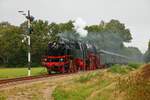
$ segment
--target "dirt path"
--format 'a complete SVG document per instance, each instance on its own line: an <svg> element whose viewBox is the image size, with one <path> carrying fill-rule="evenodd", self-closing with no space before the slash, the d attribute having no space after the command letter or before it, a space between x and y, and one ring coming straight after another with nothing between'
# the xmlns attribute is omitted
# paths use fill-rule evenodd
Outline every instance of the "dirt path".
<svg viewBox="0 0 150 100"><path fill-rule="evenodd" d="M56 86L54 85L49 87L48 87L45 89L43 89L43 94L44 100L54 100L53 96L52 98L52 93Z"/></svg>
<svg viewBox="0 0 150 100"><path fill-rule="evenodd" d="M12 86L8 86L0 89L0 100L6 100L4 99L9 100L51 100L53 99L51 95L52 95L52 91L54 90L56 86L60 84L61 82L72 79L72 77L75 75L71 75L67 76L68 75L60 77L58 76L49 78L45 80L40 80L36 82L31 82L27 83L17 84Z"/></svg>

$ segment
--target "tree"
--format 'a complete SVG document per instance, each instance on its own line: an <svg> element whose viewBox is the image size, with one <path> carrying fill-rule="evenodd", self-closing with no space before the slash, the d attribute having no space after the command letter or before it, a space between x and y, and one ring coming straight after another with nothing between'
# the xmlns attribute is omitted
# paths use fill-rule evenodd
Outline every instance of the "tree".
<svg viewBox="0 0 150 100"><path fill-rule="evenodd" d="M140 50L136 47L124 47L121 51L123 55L125 55L129 58L131 58L129 59L133 62L142 62L143 60L143 55Z"/></svg>
<svg viewBox="0 0 150 100"><path fill-rule="evenodd" d="M20 28L9 24L8 22L3 22L1 23L0 24L0 55L1 63L6 64L12 63L16 63L16 60L11 60L18 57L18 52L20 52L21 46L21 34L22 32Z"/></svg>
<svg viewBox="0 0 150 100"><path fill-rule="evenodd" d="M102 27L99 25L90 25L92 26L88 26L84 29L88 30L88 32L102 32L103 31L103 27Z"/></svg>
<svg viewBox="0 0 150 100"><path fill-rule="evenodd" d="M103 19L99 25L94 25L88 26L87 25L85 29L89 31L87 32L103 32L105 27L105 21L104 23Z"/></svg>
<svg viewBox="0 0 150 100"><path fill-rule="evenodd" d="M109 23L106 24L105 29L109 31L113 32L120 36L124 41L125 42L130 42L132 38L131 35L130 30L126 28L124 24L119 22L120 21L112 19Z"/></svg>
<svg viewBox="0 0 150 100"><path fill-rule="evenodd" d="M150 63L150 39L148 45L148 50L145 52L144 57L144 61L148 63L149 61Z"/></svg>
<svg viewBox="0 0 150 100"><path fill-rule="evenodd" d="M70 21L72 20L69 21L65 23L62 23L58 24L59 30L60 33L67 32L72 32L74 27L73 24L74 21Z"/></svg>
<svg viewBox="0 0 150 100"><path fill-rule="evenodd" d="M148 46L148 51L150 51L150 41L149 39Z"/></svg>
<svg viewBox="0 0 150 100"><path fill-rule="evenodd" d="M88 26L84 29L88 30L89 33L95 32L99 33L106 32L117 34L119 36L121 37L119 38L122 38L124 42L130 42L132 38L131 35L130 30L126 28L124 24L119 22L120 21L112 19L110 22L106 23L104 21L100 21L102 22L98 25L94 25Z"/></svg>

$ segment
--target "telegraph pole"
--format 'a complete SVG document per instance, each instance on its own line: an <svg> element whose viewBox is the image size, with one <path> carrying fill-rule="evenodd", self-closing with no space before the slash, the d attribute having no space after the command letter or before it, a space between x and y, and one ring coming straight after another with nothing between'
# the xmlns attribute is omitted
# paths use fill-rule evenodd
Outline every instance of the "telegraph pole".
<svg viewBox="0 0 150 100"><path fill-rule="evenodd" d="M18 12L23 14L21 15L24 15L27 20L27 25L28 23L27 27L28 25L28 34L25 35L25 40L27 37L28 45L28 76L31 76L31 36L30 36L32 32L31 25L31 23L34 19L34 17L30 15L30 10L28 10L28 13L26 17L26 13L25 15L24 11L18 11Z"/></svg>

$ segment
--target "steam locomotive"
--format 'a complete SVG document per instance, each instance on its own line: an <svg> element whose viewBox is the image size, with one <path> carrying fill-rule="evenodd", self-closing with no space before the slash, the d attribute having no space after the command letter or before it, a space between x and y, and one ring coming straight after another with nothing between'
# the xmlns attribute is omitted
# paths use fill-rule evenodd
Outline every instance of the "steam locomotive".
<svg viewBox="0 0 150 100"><path fill-rule="evenodd" d="M81 70L83 71L88 70L92 70L100 68L103 68L105 65L117 63L127 63L128 58L124 56L106 51L102 50L99 52L98 53L96 48L93 43L88 42L78 41L77 40L61 38L58 41L49 43L48 45L48 49L45 55L42 59L42 65L46 67L50 75L52 71L63 73L76 72Z"/></svg>

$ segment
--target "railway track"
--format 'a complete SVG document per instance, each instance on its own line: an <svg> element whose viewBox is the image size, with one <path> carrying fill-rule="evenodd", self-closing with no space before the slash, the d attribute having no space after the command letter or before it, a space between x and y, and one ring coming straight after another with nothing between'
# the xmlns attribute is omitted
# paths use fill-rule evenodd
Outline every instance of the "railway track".
<svg viewBox="0 0 150 100"><path fill-rule="evenodd" d="M50 77L50 75L39 75L41 76L36 76L24 77L16 78L6 79L0 80L0 85L3 84L7 84L8 83L21 81L28 80L36 79L46 77Z"/></svg>
<svg viewBox="0 0 150 100"><path fill-rule="evenodd" d="M11 86L14 85L27 83L32 82L41 81L49 79L47 78L58 77L63 77L67 75L79 74L77 73L66 73L62 74L49 74L51 75L48 74L35 76L21 77L17 78L5 79L0 80L0 88L5 87L7 87L11 85ZM88 71L82 71L85 72L90 72L95 70L90 70Z"/></svg>
<svg viewBox="0 0 150 100"><path fill-rule="evenodd" d="M48 78L52 77L57 76L61 77L72 73L66 73L64 74L53 74L49 75L49 74L34 76L22 77L16 78L6 79L0 80L0 87L6 87L10 85L23 84L21 83L32 82L39 80L41 80L45 79L46 80Z"/></svg>

